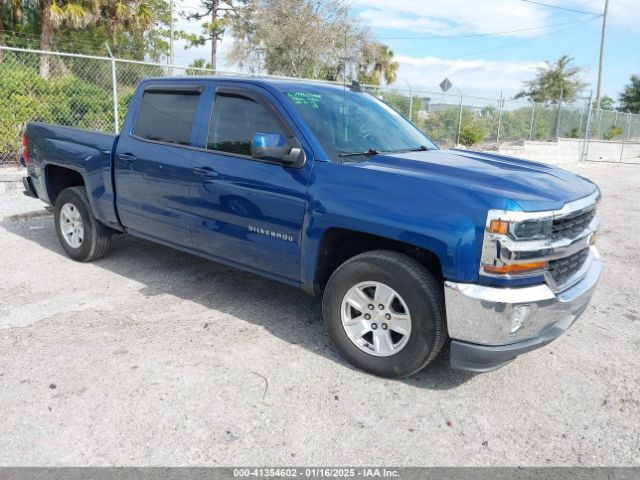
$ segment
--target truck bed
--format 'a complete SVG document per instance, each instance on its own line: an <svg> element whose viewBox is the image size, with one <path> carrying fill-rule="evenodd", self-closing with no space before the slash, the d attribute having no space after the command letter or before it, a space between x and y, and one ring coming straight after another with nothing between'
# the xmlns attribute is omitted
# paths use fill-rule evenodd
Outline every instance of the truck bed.
<svg viewBox="0 0 640 480"><path fill-rule="evenodd" d="M57 187L45 184L45 169L59 167L67 168L75 171L82 176L87 187L91 204L97 218L107 225L117 228L119 224L114 205L114 189L111 171L113 151L118 135L82 129L37 122L29 122L26 128L26 135L28 139L29 161L28 169L33 180L33 185L40 199L52 204L56 201L51 191Z"/></svg>

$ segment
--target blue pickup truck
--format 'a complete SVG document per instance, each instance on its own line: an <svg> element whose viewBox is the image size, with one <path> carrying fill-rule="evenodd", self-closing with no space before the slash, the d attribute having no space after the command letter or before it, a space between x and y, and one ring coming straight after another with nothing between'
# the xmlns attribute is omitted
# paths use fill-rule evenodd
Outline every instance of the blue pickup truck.
<svg viewBox="0 0 640 480"><path fill-rule="evenodd" d="M601 193L591 181L555 167L487 153L441 149L392 108L357 88L298 81L191 77L144 79L134 95L119 136L34 122L26 126L23 160L29 175L24 178L25 194L41 199L54 208L55 227L62 247L74 261L92 261L107 254L113 234L128 233L301 288L313 295L322 295L322 311L327 330L337 349L355 366L379 376L402 378L425 368L449 341L451 368L483 373L503 366L522 353L541 347L563 334L586 309L600 274L601 264L594 242L599 220L595 210Z"/></svg>

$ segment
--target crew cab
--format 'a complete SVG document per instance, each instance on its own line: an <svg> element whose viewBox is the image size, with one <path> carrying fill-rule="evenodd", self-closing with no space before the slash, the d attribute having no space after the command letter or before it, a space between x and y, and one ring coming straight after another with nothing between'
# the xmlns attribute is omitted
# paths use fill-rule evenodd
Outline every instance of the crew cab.
<svg viewBox="0 0 640 480"><path fill-rule="evenodd" d="M119 136L35 122L28 123L24 139L25 193L53 206L56 231L63 249L72 259L83 262L99 259L108 252L112 235L127 233L276 280L322 296L322 311L329 335L342 355L363 370L385 377L404 377L423 369L449 341L451 367L481 373L501 367L523 353L545 345L565 332L586 309L600 275L601 263L594 242L599 220L596 211L601 191L589 180L553 166L486 153L452 149L444 151L387 104L353 86L252 78L146 78L136 89Z"/></svg>

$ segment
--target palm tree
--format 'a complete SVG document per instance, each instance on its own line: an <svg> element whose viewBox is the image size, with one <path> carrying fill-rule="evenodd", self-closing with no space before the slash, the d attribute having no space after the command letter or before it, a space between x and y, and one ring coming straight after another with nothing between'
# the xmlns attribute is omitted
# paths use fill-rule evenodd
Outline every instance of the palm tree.
<svg viewBox="0 0 640 480"><path fill-rule="evenodd" d="M535 78L524 82L525 89L517 94L515 98L525 97L533 101L542 103L547 102L558 103L561 99L568 100L574 99L578 92L584 88L586 84L581 81L580 77L583 72L583 68L570 65L574 59L567 55L563 55L554 63L546 62L545 66L539 68Z"/></svg>
<svg viewBox="0 0 640 480"><path fill-rule="evenodd" d="M39 0L39 5L42 17L40 49L44 51L51 51L53 48L53 34L55 29L59 27L64 23L70 27L76 29L80 28L86 25L96 18L96 10L97 4L93 3L93 9L91 10L81 3L65 0ZM40 76L45 79L49 78L50 72L50 55L42 54L40 62Z"/></svg>
<svg viewBox="0 0 640 480"><path fill-rule="evenodd" d="M156 14L151 4L144 1L128 0L95 0L100 2L100 8L102 15L105 20L105 27L112 46L116 47L118 43L118 36L125 30L133 34L140 34L146 32L154 23L157 19Z"/></svg>
<svg viewBox="0 0 640 480"><path fill-rule="evenodd" d="M156 13L150 2L142 0L39 0L42 14L41 50L49 51L53 49L53 38L54 30L64 24L71 29L79 29L91 23L102 24L104 28L112 46L117 49L119 35L126 31L134 35L141 34L149 30L157 19ZM47 79L50 74L50 60L48 55L43 55L40 64L40 76Z"/></svg>
<svg viewBox="0 0 640 480"><path fill-rule="evenodd" d="M386 84L391 84L395 82L397 78L397 73L399 66L398 62L394 60L394 52L386 45L380 44L378 50L374 69L382 79L383 77Z"/></svg>
<svg viewBox="0 0 640 480"><path fill-rule="evenodd" d="M361 83L376 85L381 85L384 80L384 84L391 84L395 82L397 78L397 73L399 66L398 62L394 60L394 52L386 45L375 42L364 46L362 62L360 66L358 78Z"/></svg>
<svg viewBox="0 0 640 480"><path fill-rule="evenodd" d="M14 32L16 32L18 27L22 22L23 17L22 0L10 0L9 2L11 6L12 14L11 21L12 19L12 27Z"/></svg>

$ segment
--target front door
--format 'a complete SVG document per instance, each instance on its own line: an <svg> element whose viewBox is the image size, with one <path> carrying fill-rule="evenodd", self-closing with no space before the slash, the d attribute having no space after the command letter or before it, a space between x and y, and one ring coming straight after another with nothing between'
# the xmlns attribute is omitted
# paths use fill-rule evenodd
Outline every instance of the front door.
<svg viewBox="0 0 640 480"><path fill-rule="evenodd" d="M290 168L253 159L250 152L250 143L255 133L278 133L291 136L292 132L273 106L276 99L258 87L247 86L245 92L236 88L229 92L219 87L215 93L205 151L194 152L194 171L202 180L193 184L191 193L192 215L192 236L195 248L240 266L292 283L299 283L299 263L301 232L306 203L306 193L311 165L310 158L302 168Z"/></svg>

